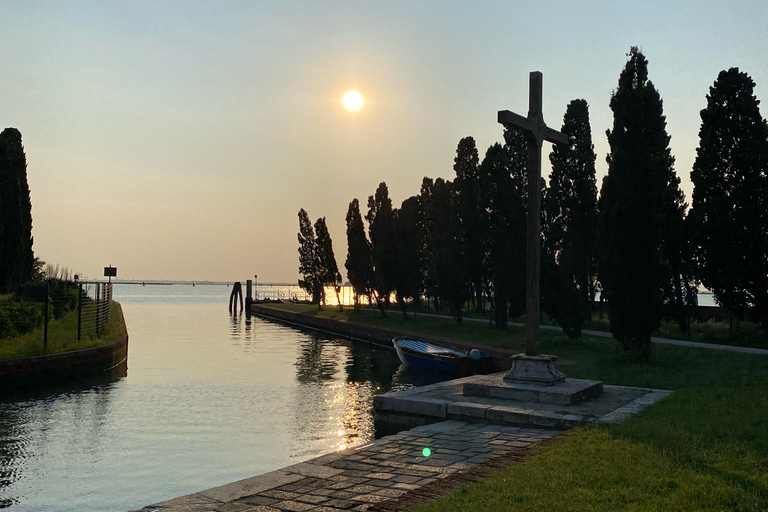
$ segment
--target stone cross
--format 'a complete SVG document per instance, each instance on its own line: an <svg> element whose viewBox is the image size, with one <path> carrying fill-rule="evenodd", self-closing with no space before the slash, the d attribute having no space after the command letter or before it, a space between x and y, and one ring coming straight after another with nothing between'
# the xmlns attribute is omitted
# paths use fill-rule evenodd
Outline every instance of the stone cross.
<svg viewBox="0 0 768 512"><path fill-rule="evenodd" d="M527 175L528 180L527 227L527 268L526 291L526 356L540 356L539 343L540 299L541 190L540 186L541 176L541 151L544 140L554 143L567 143L569 139L566 135L547 127L543 119L542 106L542 72L535 71L530 73L529 92L529 109L527 118L509 111L498 111L498 121L507 128L521 130L526 134L528 141L528 152Z"/></svg>

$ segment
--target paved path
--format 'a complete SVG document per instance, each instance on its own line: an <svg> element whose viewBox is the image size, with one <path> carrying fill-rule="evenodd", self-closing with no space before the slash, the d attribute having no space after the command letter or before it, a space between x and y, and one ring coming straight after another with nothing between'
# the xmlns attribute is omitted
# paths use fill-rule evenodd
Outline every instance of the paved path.
<svg viewBox="0 0 768 512"><path fill-rule="evenodd" d="M409 491L422 488L437 480L478 465L489 460L533 445L558 433L550 430L470 423L451 420L419 427L377 440L368 445L342 452L332 453L270 473L145 507L140 512L160 511L165 512L251 512L302 511L325 512L344 510L362 511L384 501L397 499ZM424 455L424 448L430 448L430 456Z"/></svg>
<svg viewBox="0 0 768 512"><path fill-rule="evenodd" d="M724 351L747 354L760 355L764 355L768 356L768 350L763 349L705 343L655 337L651 337L652 342L658 344L664 344ZM583 334L601 337L613 337L610 332L590 330L582 330ZM452 319L450 315L442 315L426 313L415 313L419 316ZM468 317L463 317L463 321L467 321L479 323L489 323L489 319L484 319ZM561 331L561 327L546 325L541 325L540 328L552 330ZM525 323L509 322L510 325L525 327Z"/></svg>

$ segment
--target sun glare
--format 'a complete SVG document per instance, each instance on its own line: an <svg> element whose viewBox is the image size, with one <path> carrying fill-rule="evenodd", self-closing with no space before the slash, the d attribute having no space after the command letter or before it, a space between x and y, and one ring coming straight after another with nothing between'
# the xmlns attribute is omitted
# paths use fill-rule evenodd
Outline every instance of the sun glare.
<svg viewBox="0 0 768 512"><path fill-rule="evenodd" d="M357 91L351 90L344 94L342 101L345 108L350 111L358 111L362 107L363 103L363 97Z"/></svg>

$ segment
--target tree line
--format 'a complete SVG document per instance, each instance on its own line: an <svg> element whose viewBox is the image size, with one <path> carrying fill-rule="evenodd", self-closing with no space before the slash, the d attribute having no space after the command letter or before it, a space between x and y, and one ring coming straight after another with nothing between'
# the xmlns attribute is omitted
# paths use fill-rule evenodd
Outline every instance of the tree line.
<svg viewBox="0 0 768 512"><path fill-rule="evenodd" d="M760 114L752 79L736 67L720 73L707 95L707 105L701 112L700 142L691 177L695 189L689 208L674 167L661 97L648 76L648 60L633 46L610 100L614 126L606 132L609 144L608 169L598 197L588 103L580 98L567 105L561 131L568 136L568 144L555 145L550 155L552 170L548 184L542 179L542 216L541 307L572 340L580 336L582 325L591 321L591 308L597 293L607 302L611 333L635 358L648 359L651 347L650 337L664 319L675 320L686 333L700 282L714 293L715 300L736 318L757 321L768 331L768 126ZM392 295L405 316L409 301L418 307L423 297L442 303L460 323L464 304L483 314L489 308L497 328L505 328L509 318L524 314L526 267L527 141L522 133L504 129L504 142L490 146L481 160L473 137L460 139L454 161L454 180L424 178L419 192L394 208L384 181L369 198L364 218L358 199L351 200L346 217L348 250L345 267L356 297L367 296L385 315ZM308 281L338 286L341 279L330 250L332 265L300 268L307 291ZM322 261L307 248L312 229L300 212L300 261ZM320 248L320 233L330 241L323 217L316 222L315 247Z"/></svg>

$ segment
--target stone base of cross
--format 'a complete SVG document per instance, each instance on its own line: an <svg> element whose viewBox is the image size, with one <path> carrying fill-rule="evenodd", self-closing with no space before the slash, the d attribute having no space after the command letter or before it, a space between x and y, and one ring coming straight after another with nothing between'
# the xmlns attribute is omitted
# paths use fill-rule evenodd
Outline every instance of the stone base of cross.
<svg viewBox="0 0 768 512"><path fill-rule="evenodd" d="M526 353L513 356L513 367L503 379L508 382L521 382L548 385L553 385L564 381L565 377L555 366L556 356L542 355L539 349L540 302L540 259L541 237L541 151L544 140L554 143L568 143L568 136L547 127L543 119L542 106L542 72L535 71L530 73L529 106L528 116L524 117L509 111L498 111L498 122L510 129L520 130L526 135L528 142L528 160L527 171L528 187L526 313Z"/></svg>

